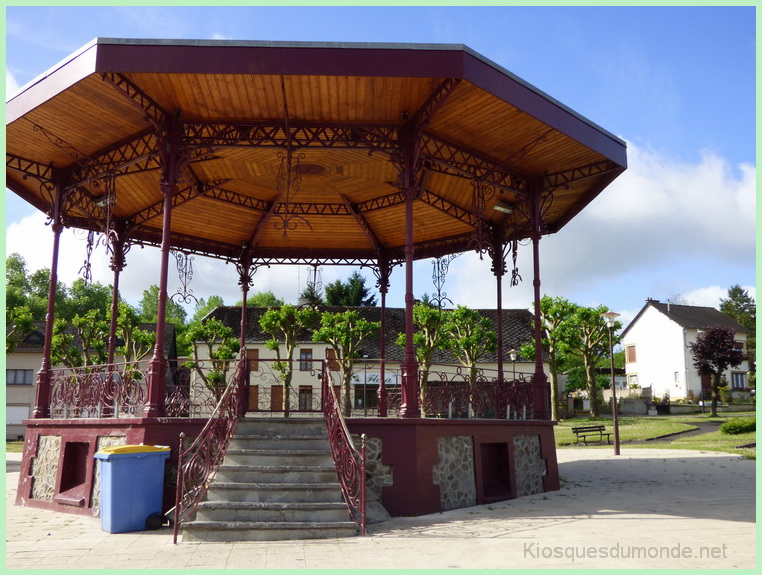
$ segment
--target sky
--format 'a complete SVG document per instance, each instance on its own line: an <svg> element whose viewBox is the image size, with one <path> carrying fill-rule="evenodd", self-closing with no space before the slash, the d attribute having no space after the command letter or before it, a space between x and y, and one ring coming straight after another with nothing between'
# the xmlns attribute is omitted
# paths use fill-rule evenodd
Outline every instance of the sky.
<svg viewBox="0 0 762 575"><path fill-rule="evenodd" d="M755 298L756 211L756 19L754 7L287 7L220 7L6 7L6 97L96 37L465 44L628 143L628 169L563 229L540 240L542 294L563 297L584 306L604 305L621 315L625 326L650 298L717 307L731 285L739 284ZM52 235L43 215L6 189L6 253L20 252L30 270L51 266ZM489 262L471 253L458 256L451 264L443 290L453 304L479 308L494 307L497 293ZM241 299L234 267L199 256L194 259L191 288L197 298L220 294L229 305ZM120 281L121 295L135 305L146 287L158 281L159 251L134 247ZM252 291L269 291L294 304L307 281L307 268L276 266L258 271ZM517 264L523 281L513 288L504 280L503 305L507 308L528 308L532 303L531 244L520 245ZM71 285L85 258L85 236L69 229L63 233L59 279ZM434 292L430 259L415 264L414 295ZM398 268L392 274L387 306L404 306L404 275ZM102 249L93 255L93 280L110 285L113 277ZM322 284L350 276L352 267L323 267ZM170 273L170 294L180 286L176 274ZM369 287L376 283L371 273L362 269Z"/></svg>

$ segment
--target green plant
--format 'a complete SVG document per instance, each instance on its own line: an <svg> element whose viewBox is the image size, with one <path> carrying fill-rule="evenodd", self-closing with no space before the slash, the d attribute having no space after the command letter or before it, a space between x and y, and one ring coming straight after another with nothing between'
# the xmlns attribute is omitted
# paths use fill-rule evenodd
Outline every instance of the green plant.
<svg viewBox="0 0 762 575"><path fill-rule="evenodd" d="M750 417L748 418L742 418L732 419L724 423L720 427L720 431L726 434L735 435L753 432L756 430L756 417Z"/></svg>

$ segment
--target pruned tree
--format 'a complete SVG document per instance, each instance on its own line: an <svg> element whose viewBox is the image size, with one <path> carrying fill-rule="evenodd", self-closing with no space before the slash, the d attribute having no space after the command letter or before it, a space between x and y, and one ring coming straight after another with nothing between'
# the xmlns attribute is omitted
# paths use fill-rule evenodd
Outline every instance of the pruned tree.
<svg viewBox="0 0 762 575"><path fill-rule="evenodd" d="M743 353L735 344L735 333L732 328L721 326L710 326L698 335L696 342L689 345L693 357L694 363L700 374L711 374L711 416L717 416L717 402L719 395L719 388L724 372L729 368L739 366L745 358Z"/></svg>
<svg viewBox="0 0 762 575"><path fill-rule="evenodd" d="M447 311L445 323L442 328L445 334L443 345L445 349L451 352L462 365L468 369L471 394L473 395L477 379L479 359L488 353L493 353L497 346L497 332L493 329L491 321L475 310L462 306L457 306L454 310Z"/></svg>
<svg viewBox="0 0 762 575"><path fill-rule="evenodd" d="M285 304L278 308L271 308L260 317L259 323L263 331L269 335L270 339L265 342L265 346L272 351L275 351L277 360L273 367L279 372L284 387L283 400L283 408L287 417L290 409L290 390L293 373L293 357L300 337L305 338L317 321L320 314L317 310L311 307L298 307L291 304ZM281 342L284 351L281 353Z"/></svg>
<svg viewBox="0 0 762 575"><path fill-rule="evenodd" d="M12 352L34 329L35 325L31 310L26 304L12 308L6 307L6 354Z"/></svg>
<svg viewBox="0 0 762 575"><path fill-rule="evenodd" d="M219 400L226 386L226 379L231 360L235 358L240 344L234 337L231 329L215 318L211 318L202 323L191 326L186 335L193 343L192 350L192 361L186 362L185 366L195 370L206 386L213 394L215 399ZM200 349L206 349L205 357L200 353ZM209 363L208 367L203 363L206 359Z"/></svg>
<svg viewBox="0 0 762 575"><path fill-rule="evenodd" d="M95 309L90 309L82 315L77 314L69 321L62 318L55 320L53 328L53 336L51 342L51 360L53 365L62 364L68 367L91 366L105 363L107 359L107 346L109 330L109 324L102 311Z"/></svg>
<svg viewBox="0 0 762 575"><path fill-rule="evenodd" d="M320 320L320 328L313 332L313 341L327 344L332 348L341 373L343 396L343 414L348 417L351 413L352 406L351 397L351 383L354 364L359 355L360 347L365 340L377 333L380 329L380 322L371 322L361 317L356 310L348 310L342 313L335 313L327 312L322 314Z"/></svg>
<svg viewBox="0 0 762 575"><path fill-rule="evenodd" d="M416 358L419 365L419 383L420 401L422 406L425 399L428 376L432 363L433 354L438 349L444 349L448 333L444 327L447 312L439 308L426 303L416 303L413 308L413 319L415 332L413 336ZM406 344L406 333L399 333L396 344L404 348Z"/></svg>
<svg viewBox="0 0 762 575"><path fill-rule="evenodd" d="M126 363L135 363L146 357L153 348L156 340L156 333L142 329L139 315L136 309L124 302L120 302L118 307L117 328L116 336L122 341L122 345L115 348L117 354L121 355Z"/></svg>
<svg viewBox="0 0 762 575"><path fill-rule="evenodd" d="M576 356L582 360L590 403L592 417L599 417L597 400L598 391L596 367L601 358L607 357L610 351L609 335L608 328L601 315L609 310L606 306L590 307L577 306L570 318L561 331L563 344L569 354ZM613 345L618 344L620 339L615 333L621 328L621 322L615 322L612 332L613 336Z"/></svg>
<svg viewBox="0 0 762 575"><path fill-rule="evenodd" d="M558 420L558 411L557 398L559 366L567 349L564 334L564 330L571 320L578 306L563 297L553 297L545 295L540 299L540 312L542 336L542 345L548 361L551 409L551 420ZM534 359L536 354L534 342L521 346L520 354L528 359Z"/></svg>

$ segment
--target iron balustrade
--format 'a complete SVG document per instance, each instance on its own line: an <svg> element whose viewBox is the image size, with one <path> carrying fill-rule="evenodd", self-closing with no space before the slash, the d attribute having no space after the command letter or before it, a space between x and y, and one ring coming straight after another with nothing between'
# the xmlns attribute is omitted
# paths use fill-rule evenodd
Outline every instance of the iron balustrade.
<svg viewBox="0 0 762 575"><path fill-rule="evenodd" d="M235 369L220 394L217 405L206 424L200 433L186 449L185 444L185 434L181 432L179 437L177 486L173 527L173 540L176 544L180 524L189 518L206 495L207 491L224 459L225 455L238 423L240 403L242 401L240 379L246 372L246 358L235 362Z"/></svg>
<svg viewBox="0 0 762 575"><path fill-rule="evenodd" d="M71 419L69 418L131 417L140 416L147 399L148 362L128 362L124 363L67 368L59 368L51 370L50 402L50 418Z"/></svg>
<svg viewBox="0 0 762 575"><path fill-rule="evenodd" d="M340 404L334 392L334 386L330 380L330 372L326 370L324 365L323 387L324 413L331 450L342 492L352 520L360 526L362 535L366 535L366 434L361 434L361 449L357 449L352 440L341 412Z"/></svg>

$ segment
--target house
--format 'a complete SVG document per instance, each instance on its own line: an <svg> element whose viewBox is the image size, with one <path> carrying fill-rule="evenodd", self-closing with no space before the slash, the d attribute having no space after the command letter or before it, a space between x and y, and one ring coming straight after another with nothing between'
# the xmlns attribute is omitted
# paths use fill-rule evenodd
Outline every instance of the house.
<svg viewBox="0 0 762 575"><path fill-rule="evenodd" d="M319 384L315 373L323 360L327 360L334 384L338 385L337 367L333 361L333 350L326 344L313 342L311 331L302 335L294 355L295 366L291 387L293 395L291 409L304 410L319 397ZM364 342L354 366L352 394L352 410L369 414L377 408L380 377L381 337L379 333ZM503 310L503 371L506 379L523 378L528 381L535 370L534 362L519 357L512 363L508 350L519 349L522 345L533 341L533 315L527 310ZM386 317L384 381L387 388L393 390L401 384L400 364L403 359L404 350L397 342L398 335L405 332L405 310L401 308L386 308ZM246 341L248 358L257 362L258 372L276 357L275 352L266 348L265 341L270 338L260 327L259 320L268 309L264 307L248 307L246 321ZM280 410L282 392L276 377L266 378L262 375L250 378L249 411ZM437 349L433 356L434 367L427 380L433 385L456 379L464 370L451 353ZM241 307L221 306L209 313L205 319L215 318L231 328L236 339L240 339ZM486 377L494 377L497 372L497 352L482 356L479 366ZM360 316L369 321L381 322L381 307L357 307ZM497 309L483 309L478 312L497 326ZM342 312L349 308L327 306L319 309L329 312Z"/></svg>
<svg viewBox="0 0 762 575"><path fill-rule="evenodd" d="M747 329L715 308L662 303L657 300L648 299L645 305L622 333L622 343L625 353L625 365L628 387L652 387L652 397L658 399L668 395L671 399L698 399L703 391L710 389L710 376L699 374L693 363L690 344L695 343L699 334L708 327L718 325L732 328L735 332L736 345L744 349L747 335ZM740 366L729 369L724 375L729 387L737 392L746 390L749 366L746 360Z"/></svg>
<svg viewBox="0 0 762 575"><path fill-rule="evenodd" d="M35 400L37 372L41 368L44 344L45 322L36 322L35 327L11 352L6 354L6 439L11 440L23 439L25 431L22 421L30 418ZM174 324L167 324L165 335L165 357L173 362L177 356L175 330ZM140 324L141 329L148 331L155 332L156 328L155 324ZM117 357L115 361L123 361L123 358Z"/></svg>

